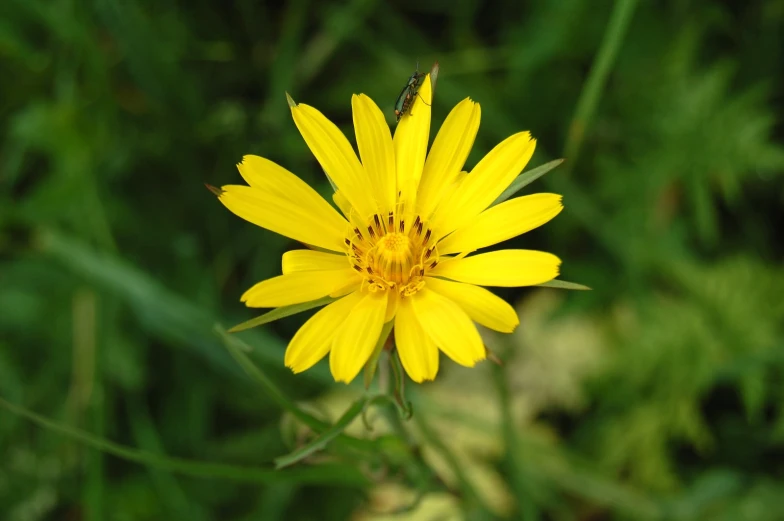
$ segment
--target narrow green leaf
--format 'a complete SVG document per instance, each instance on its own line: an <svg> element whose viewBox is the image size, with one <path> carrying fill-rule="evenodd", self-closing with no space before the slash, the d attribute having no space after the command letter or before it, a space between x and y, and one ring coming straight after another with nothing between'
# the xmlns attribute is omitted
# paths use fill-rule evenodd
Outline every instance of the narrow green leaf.
<svg viewBox="0 0 784 521"><path fill-rule="evenodd" d="M324 448L330 441L334 439L342 433L364 409L369 399L367 396L363 396L352 404L352 405L340 418L336 423L309 443L301 447L288 455L277 458L274 461L277 469L291 465Z"/></svg>
<svg viewBox="0 0 784 521"><path fill-rule="evenodd" d="M319 430L325 428L326 424L300 408L281 391L275 384L245 353L253 349L238 338L230 335L222 328L216 324L213 330L219 335L228 351L248 376L261 385L270 397L283 409L289 412L312 429Z"/></svg>
<svg viewBox="0 0 784 521"><path fill-rule="evenodd" d="M589 290L593 290L590 287L580 284L557 279L552 280L538 285L536 286L545 287L562 289L573 290L578 290L582 291Z"/></svg>
<svg viewBox="0 0 784 521"><path fill-rule="evenodd" d="M230 333L235 333L269 323L279 319L331 303L339 299L330 297L323 297L323 298L303 303L276 308L262 315L237 325L227 330Z"/></svg>
<svg viewBox="0 0 784 521"><path fill-rule="evenodd" d="M364 382L365 390L369 388L371 384L377 368L378 362L380 356L394 324L394 320L392 320L383 325L381 334L372 354L365 366L364 371Z"/></svg>
<svg viewBox="0 0 784 521"><path fill-rule="evenodd" d="M605 86L619 52L623 47L623 43L638 2L634 0L617 0L614 4L610 19L605 29L601 45L593 61L588 77L581 90L574 116L570 125L565 144L565 154L570 160L570 164L574 164L577 160L582 143L597 107L605 90Z"/></svg>
<svg viewBox="0 0 784 521"><path fill-rule="evenodd" d="M367 479L355 468L349 465L331 464L323 464L316 467L306 467L284 471L268 468L230 465L168 457L128 447L96 436L85 431L61 424L0 398L0 407L12 413L25 418L41 427L82 443L86 445L125 460L187 475L199 477L228 479L269 484L290 483L331 484L340 483L345 485L362 487L367 485Z"/></svg>
<svg viewBox="0 0 784 521"><path fill-rule="evenodd" d="M237 337L230 335L216 323L214 330L221 338L227 350L250 378L260 384L271 398L283 409L289 412L300 421L316 432L322 432L330 428L329 424L317 418L299 407L282 392L275 384L245 353L252 348ZM366 451L376 451L375 444L370 440L363 440L346 435L340 437L340 442L347 446Z"/></svg>
<svg viewBox="0 0 784 521"><path fill-rule="evenodd" d="M564 159L556 159L522 174L520 174L498 198L492 203L491 207L496 205L508 199L521 189L560 165L566 160Z"/></svg>

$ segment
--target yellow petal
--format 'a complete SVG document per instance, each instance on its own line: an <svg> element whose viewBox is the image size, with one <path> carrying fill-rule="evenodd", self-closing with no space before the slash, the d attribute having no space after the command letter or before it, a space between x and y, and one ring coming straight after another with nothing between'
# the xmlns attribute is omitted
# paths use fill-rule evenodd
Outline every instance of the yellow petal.
<svg viewBox="0 0 784 521"><path fill-rule="evenodd" d="M288 274L301 271L326 270L337 270L346 268L351 266L347 256L344 254L334 254L310 250L293 250L284 253L282 257L282 270L283 274Z"/></svg>
<svg viewBox="0 0 784 521"><path fill-rule="evenodd" d="M323 308L308 320L296 333L287 347L284 360L285 365L297 373L307 370L320 360L329 352L332 341L343 319L359 301L361 297L360 292L355 292Z"/></svg>
<svg viewBox="0 0 784 521"><path fill-rule="evenodd" d="M308 146L324 170L355 209L365 218L375 213L376 209L373 198L368 196L371 191L369 182L351 145L339 128L316 109L304 104L291 106L292 114L296 125Z"/></svg>
<svg viewBox="0 0 784 521"><path fill-rule="evenodd" d="M346 218L350 218L352 211L351 205L344 195L339 190L333 194L333 200L338 207Z"/></svg>
<svg viewBox="0 0 784 521"><path fill-rule="evenodd" d="M409 204L414 204L418 184L421 177L425 161L429 137L431 115L432 91L429 73L424 79L408 111L400 119L395 130L394 143L396 167L397 189L400 194L400 199Z"/></svg>
<svg viewBox="0 0 784 521"><path fill-rule="evenodd" d="M241 300L249 307L277 307L306 302L327 296L336 289L344 286L358 274L353 269L346 268L337 270L302 271L275 277L257 283L242 295Z"/></svg>
<svg viewBox="0 0 784 521"><path fill-rule="evenodd" d="M468 172L464 171L461 171L450 185L445 187L442 192L440 199L443 200L449 198L454 192L458 190L468 175Z"/></svg>
<svg viewBox="0 0 784 521"><path fill-rule="evenodd" d="M395 155L390 131L383 114L376 104L367 95L361 94L352 96L352 105L353 119L357 143L365 175L370 181L377 204L384 217L389 211L395 211L396 189Z"/></svg>
<svg viewBox="0 0 784 521"><path fill-rule="evenodd" d="M449 186L456 180L462 169L473 145L479 127L481 116L480 104L473 102L470 98L466 98L455 106L446 119L440 129L427 156L417 196L417 207L419 212L424 218L428 219Z"/></svg>
<svg viewBox="0 0 784 521"><path fill-rule="evenodd" d="M442 199L433 216L431 226L440 238L471 222L499 196L523 169L533 154L535 147L535 140L531 139L530 132L521 132L510 137L499 144L484 157L465 178L457 190L446 199Z"/></svg>
<svg viewBox="0 0 784 521"><path fill-rule="evenodd" d="M277 164L263 157L247 154L237 166L241 175L250 186L265 192L270 192L305 207L313 207L321 214L329 214L336 213L333 207L305 182L294 174Z"/></svg>
<svg viewBox="0 0 784 521"><path fill-rule="evenodd" d="M346 280L344 284L337 286L334 290L330 292L328 296L334 298L338 298L346 295L360 289L361 286L364 280L362 276L355 272L350 278Z"/></svg>
<svg viewBox="0 0 784 521"><path fill-rule="evenodd" d="M397 351L403 366L410 378L415 382L420 383L425 380L434 380L439 367L439 358L437 346L421 327L413 309L410 298L404 298L400 303L395 320L395 342Z"/></svg>
<svg viewBox="0 0 784 521"><path fill-rule="evenodd" d="M434 291L424 288L411 297L413 309L422 328L435 343L444 353L458 364L470 367L474 366L476 362L484 359L486 355L484 346L475 326L464 310L456 303Z"/></svg>
<svg viewBox="0 0 784 521"><path fill-rule="evenodd" d="M387 291L388 299L386 313L384 323L386 323L393 319L395 316L401 299L400 294L396 291Z"/></svg>
<svg viewBox="0 0 784 521"><path fill-rule="evenodd" d="M553 254L531 250L500 250L476 255L460 259L450 259L444 260L432 270L428 274L471 284L510 287L534 285L550 281L558 275L559 271L560 259Z"/></svg>
<svg viewBox="0 0 784 521"><path fill-rule="evenodd" d="M440 279L432 277L425 277L427 287L457 303L468 315L474 321L488 328L505 333L511 333L519 324L519 318L511 305L488 290L474 285Z"/></svg>
<svg viewBox="0 0 784 521"><path fill-rule="evenodd" d="M439 254L444 254L471 251L501 242L524 233L544 224L556 216L563 208L561 195L543 193L525 196L507 201L486 210L467 225L455 231L438 244Z"/></svg>
<svg viewBox="0 0 784 521"><path fill-rule="evenodd" d="M339 329L333 340L330 355L330 369L335 380L350 383L365 364L371 355L380 335L384 321L387 299L385 292L377 292L366 294L349 313L345 314Z"/></svg>
<svg viewBox="0 0 784 521"><path fill-rule="evenodd" d="M298 241L335 251L345 251L344 236L348 223L333 209L325 210L316 206L307 205L284 198L272 192L268 192L248 186L230 185L221 187L219 199L230 211L249 222Z"/></svg>

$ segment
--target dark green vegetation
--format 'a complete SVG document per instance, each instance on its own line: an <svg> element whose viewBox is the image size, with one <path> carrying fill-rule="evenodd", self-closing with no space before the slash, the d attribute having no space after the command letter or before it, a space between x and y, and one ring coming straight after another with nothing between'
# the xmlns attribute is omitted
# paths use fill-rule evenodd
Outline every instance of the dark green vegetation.
<svg viewBox="0 0 784 521"><path fill-rule="evenodd" d="M380 482L405 483L438 499L448 489L469 519L580 520L641 519L774 521L784 518L784 244L782 116L784 84L784 1L589 1L404 2L292 0L282 9L255 1L183 2L140 0L3 0L0 11L0 398L122 446L98 451L65 431L42 427L0 406L0 520L348 520ZM336 435L325 451L277 473L272 462L312 438L310 429L328 429L351 404L348 399L323 399L345 386L332 383L325 364L296 377L281 366L285 343L310 312L235 335L253 348L249 355L262 372L244 373L213 325L232 326L261 313L243 308L238 298L252 283L280 272L280 254L295 245L230 215L203 186L241 182L233 165L249 152L276 160L328 195L330 187L291 121L284 92L325 112L353 139L349 96L363 91L379 103L392 124L395 95L417 61L442 65L433 107L435 130L454 104L468 95L482 104L482 124L469 167L506 135L529 128L539 141L529 169L563 156L567 163L522 190L561 192L567 209L551 223L511 244L554 252L564 260L563 278L594 287L592 293L544 289L501 290L498 294L523 305L520 331L495 347L507 366L461 371L445 359L437 383L407 389L416 413L403 426L413 438L384 433L382 418L367 439L358 419L350 436ZM450 508L426 501L421 519L449 518ZM398 427L393 407L375 404ZM374 511L406 504L374 502Z"/></svg>

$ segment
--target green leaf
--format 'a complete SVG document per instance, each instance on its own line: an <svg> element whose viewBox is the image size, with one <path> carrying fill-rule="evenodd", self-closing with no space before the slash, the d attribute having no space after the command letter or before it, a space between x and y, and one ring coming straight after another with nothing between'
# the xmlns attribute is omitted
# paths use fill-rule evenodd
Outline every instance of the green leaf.
<svg viewBox="0 0 784 521"><path fill-rule="evenodd" d="M229 334L218 325L215 325L214 331L221 337L227 350L250 378L260 384L271 398L283 409L289 412L300 421L316 432L325 432L331 428L327 423L319 419L297 406L295 402L288 398L275 384L245 353L253 349L237 337ZM364 440L342 435L340 440L343 444L360 450L375 451L374 443L370 440Z"/></svg>
<svg viewBox="0 0 784 521"><path fill-rule="evenodd" d="M369 388L371 384L377 368L378 362L380 356L394 324L394 320L392 320L383 325L381 334L372 354L365 366L364 373L364 382L365 390Z"/></svg>
<svg viewBox="0 0 784 521"><path fill-rule="evenodd" d="M82 443L101 451L129 461L191 476L230 479L240 481L273 484L283 483L340 484L361 487L367 485L367 480L357 469L350 465L322 464L316 467L308 467L283 471L270 468L230 465L168 457L136 449L112 442L79 429L61 424L0 398L0 408L27 419L41 427Z"/></svg>
<svg viewBox="0 0 784 521"><path fill-rule="evenodd" d="M330 297L323 297L323 298L303 303L276 308L262 315L237 325L227 330L230 334L242 331L272 322L279 319L331 303L339 299Z"/></svg>
<svg viewBox="0 0 784 521"><path fill-rule="evenodd" d="M508 199L521 189L560 165L566 160L564 159L556 159L522 174L519 175L509 186L490 206L494 206Z"/></svg>
<svg viewBox="0 0 784 521"><path fill-rule="evenodd" d="M262 386L267 393L281 408L289 412L312 429L317 430L323 429L326 424L300 408L281 391L275 384L245 353L252 351L251 347L235 336L229 335L223 328L216 324L213 330L219 335L228 351L248 376Z"/></svg>
<svg viewBox="0 0 784 521"><path fill-rule="evenodd" d="M289 454L275 459L276 468L279 469L293 464L324 448L331 441L342 433L364 409L369 400L368 396L363 396L352 404L352 405L340 418L336 423L309 443Z"/></svg>
<svg viewBox="0 0 784 521"><path fill-rule="evenodd" d="M557 279L552 280L538 285L536 286L545 287L562 289L573 290L581 290L579 291L593 290L590 287L580 284Z"/></svg>

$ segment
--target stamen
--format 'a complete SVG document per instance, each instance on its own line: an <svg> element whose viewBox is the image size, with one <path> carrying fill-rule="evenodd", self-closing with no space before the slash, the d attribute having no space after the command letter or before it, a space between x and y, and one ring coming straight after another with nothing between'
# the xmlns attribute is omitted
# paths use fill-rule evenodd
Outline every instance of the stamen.
<svg viewBox="0 0 784 521"><path fill-rule="evenodd" d="M386 217L379 213L373 214L372 219L368 218L363 225L354 226L344 241L347 246L346 253L352 268L362 275L362 290L373 292L396 291L403 297L414 295L425 286L424 280L429 270L435 268L439 261L436 245L426 246L432 235L431 229L425 230L425 223L421 215L404 213L404 202L398 202L395 210L389 211ZM412 219L407 215L412 215L413 219L407 228L405 217ZM363 237L366 228L369 237Z"/></svg>

